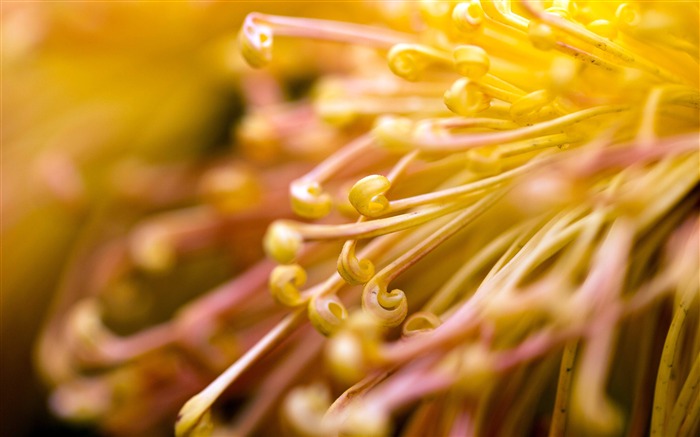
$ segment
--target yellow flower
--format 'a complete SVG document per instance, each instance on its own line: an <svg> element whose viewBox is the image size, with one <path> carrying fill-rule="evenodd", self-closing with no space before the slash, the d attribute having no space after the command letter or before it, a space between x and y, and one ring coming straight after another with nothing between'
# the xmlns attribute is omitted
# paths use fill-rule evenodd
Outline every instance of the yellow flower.
<svg viewBox="0 0 700 437"><path fill-rule="evenodd" d="M71 341L68 350L61 349L70 372L57 382L53 407L67 417L85 413L115 429L148 408L166 412L195 392L181 409L175 425L176 435L251 434L440 436L445 435L696 435L700 426L700 304L698 195L700 119L698 4L689 2L547 1L474 0L383 2L369 5L374 14L362 23L250 13L237 34L241 54L262 74L246 76L247 111L235 133L243 161L219 163L194 172L200 187L199 204L149 217L97 257L104 296L82 300L68 309L60 337ZM128 269L166 275L194 251L214 247L223 239L233 242L235 256L251 252L236 279L192 301L161 323L133 327L131 335L118 335L106 316ZM282 103L277 85L263 72L302 69L308 61L319 76L306 98ZM246 401L232 419L214 404L225 395ZM259 242L244 239L255 228L267 227ZM270 260L250 262L259 243Z"/></svg>

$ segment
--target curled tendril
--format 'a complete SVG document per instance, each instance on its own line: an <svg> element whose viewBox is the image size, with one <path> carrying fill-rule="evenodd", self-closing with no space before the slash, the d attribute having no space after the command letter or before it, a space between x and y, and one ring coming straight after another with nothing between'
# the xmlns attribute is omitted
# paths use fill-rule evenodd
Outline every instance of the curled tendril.
<svg viewBox="0 0 700 437"><path fill-rule="evenodd" d="M276 266L270 274L269 283L270 292L277 302L288 307L296 307L303 304L305 300L302 296L299 288L306 282L307 276L305 270L296 263L291 265L284 265Z"/></svg>
<svg viewBox="0 0 700 437"><path fill-rule="evenodd" d="M485 50L479 46L471 45L464 45L456 48L453 52L455 66L459 74L473 80L483 77L488 71L490 67L490 60Z"/></svg>
<svg viewBox="0 0 700 437"><path fill-rule="evenodd" d="M358 285L363 284L370 280L375 272L374 264L369 259L358 259L355 253L357 240L350 240L345 243L338 259L337 268L338 272L345 281L351 285Z"/></svg>
<svg viewBox="0 0 700 437"><path fill-rule="evenodd" d="M266 254L277 262L284 264L289 264L295 259L299 252L303 243L303 236L291 224L285 221L277 221L269 227L264 237L263 243Z"/></svg>
<svg viewBox="0 0 700 437"><path fill-rule="evenodd" d="M388 65L393 73L402 78L410 81L414 81L418 80L427 67L434 64L449 64L451 61L444 53L431 47L417 44L408 44L402 43L394 46L387 55Z"/></svg>
<svg viewBox="0 0 700 437"><path fill-rule="evenodd" d="M442 324L441 319L433 313L428 311L419 311L407 318L403 326L402 332L404 336L412 336L433 330Z"/></svg>
<svg viewBox="0 0 700 437"><path fill-rule="evenodd" d="M483 24L484 18L484 12L478 0L472 0L468 2L461 2L454 7L452 14L452 20L455 26L462 32L474 32L480 30Z"/></svg>
<svg viewBox="0 0 700 437"><path fill-rule="evenodd" d="M454 113L465 116L471 116L476 114L489 108L491 99L487 95L483 93L479 86L466 78L462 78L454 82L452 86L445 92L444 99L446 106Z"/></svg>
<svg viewBox="0 0 700 437"><path fill-rule="evenodd" d="M265 66L271 61L272 55L273 33L272 28L255 21L259 17L255 14L249 14L246 18L244 24L239 33L239 44L242 55L249 65L255 68L260 68Z"/></svg>
<svg viewBox="0 0 700 437"><path fill-rule="evenodd" d="M290 188L290 195L293 211L302 217L316 219L324 217L330 213L332 206L332 199L330 195L324 192L319 182L305 179L300 179L291 183Z"/></svg>
<svg viewBox="0 0 700 437"><path fill-rule="evenodd" d="M376 140L378 145L392 151L406 152L412 150L412 145L411 141L406 139L412 136L414 129L414 122L408 118L389 115L378 118L372 131L372 134Z"/></svg>
<svg viewBox="0 0 700 437"><path fill-rule="evenodd" d="M368 217L375 217L380 215L388 208L389 204L388 200L384 195L391 187L391 183L384 175L371 175L363 178L354 184L349 193L349 201L361 215Z"/></svg>
<svg viewBox="0 0 700 437"><path fill-rule="evenodd" d="M400 325L406 317L408 310L407 299L403 291L395 289L388 291L386 281L382 278L376 276L365 285L362 296L362 309L376 319L382 326L393 327Z"/></svg>
<svg viewBox="0 0 700 437"><path fill-rule="evenodd" d="M320 294L312 297L309 302L308 307L308 316L310 321L315 328L324 335L328 336L337 332L347 318L348 314L346 309L342 302L334 295L326 295Z"/></svg>

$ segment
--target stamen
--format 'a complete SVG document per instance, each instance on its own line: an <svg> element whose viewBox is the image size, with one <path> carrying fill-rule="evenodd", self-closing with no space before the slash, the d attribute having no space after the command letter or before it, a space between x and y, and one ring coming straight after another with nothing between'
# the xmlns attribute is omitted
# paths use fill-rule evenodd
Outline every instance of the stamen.
<svg viewBox="0 0 700 437"><path fill-rule="evenodd" d="M317 240L359 239L370 238L396 232L414 227L456 211L462 208L467 201L462 200L449 204L436 206L398 216L357 223L332 225L309 224L283 220L273 223L266 234L264 240L264 246L267 254L280 263L290 263L297 255L304 241Z"/></svg>
<svg viewBox="0 0 700 437"><path fill-rule="evenodd" d="M566 34L575 38L582 43L602 52L606 54L609 58L614 59L622 65L627 67L644 70L666 81L674 83L684 83L682 79L656 65L650 63L606 38L604 38L582 27L576 26L565 19L554 14L550 14L543 11L531 0L523 0L523 6L540 21Z"/></svg>
<svg viewBox="0 0 700 437"><path fill-rule="evenodd" d="M414 41L415 37L412 35L375 27L335 21L267 15L256 13L251 13L246 17L239 36L239 42L243 56L250 65L257 68L264 66L271 61L273 37L275 35L280 36L297 37L324 40L388 49L396 44Z"/></svg>
<svg viewBox="0 0 700 437"><path fill-rule="evenodd" d="M455 67L460 75L472 80L477 80L479 79L488 73L490 66L490 60L485 50L478 46L472 45L458 46L453 52Z"/></svg>
<svg viewBox="0 0 700 437"><path fill-rule="evenodd" d="M279 303L288 307L296 307L303 304L307 301L302 298L299 288L306 282L307 276L305 270L296 263L291 265L284 265L276 266L270 275L269 286L273 298Z"/></svg>
<svg viewBox="0 0 700 437"><path fill-rule="evenodd" d="M247 369L255 363L282 341L298 326L304 321L304 310L297 310L286 317L238 360L227 369L203 390L186 402L179 412L175 428L176 437L189 437L208 412L211 406L222 393Z"/></svg>
<svg viewBox="0 0 700 437"><path fill-rule="evenodd" d="M406 149L415 149L427 152L455 152L468 150L473 148L513 142L538 135L550 134L558 132L563 132L571 127L595 117L606 115L606 116L629 111L631 107L624 105L604 106L586 109L551 120L530 126L503 132L454 135L444 138L421 138L414 135L407 137L403 137L400 146ZM374 132L377 137L381 137L380 145L398 146L398 144L385 134L397 122L392 119L382 119L377 125Z"/></svg>
<svg viewBox="0 0 700 437"><path fill-rule="evenodd" d="M373 140L370 135L363 135L342 148L308 173L290 184L290 196L294 213L306 218L321 218L330 213L332 206L332 197L323 191L322 184L351 161L367 151L372 144Z"/></svg>
<svg viewBox="0 0 700 437"><path fill-rule="evenodd" d="M438 327L442 322L438 316L431 312L427 311L420 311L413 314L407 318L403 326L402 332L403 336L408 337L431 331Z"/></svg>
<svg viewBox="0 0 700 437"><path fill-rule="evenodd" d="M387 56L388 65L393 73L402 78L411 81L417 81L429 66L452 66L452 60L448 53L439 50L429 46L416 44L407 44L403 43L392 47Z"/></svg>
<svg viewBox="0 0 700 437"><path fill-rule="evenodd" d="M496 193L481 200L467 208L445 225L377 273L365 286L362 297L363 310L377 318L378 322L385 326L396 326L403 321L407 313L407 300L403 291L396 289L388 293L387 288L388 284L404 271L417 262L481 214L497 200L504 193Z"/></svg>
<svg viewBox="0 0 700 437"><path fill-rule="evenodd" d="M385 193L390 189L391 181L396 181L406 169L411 162L419 155L419 151L412 151L400 159L383 181L382 176L374 175L369 182L369 186L361 181L355 184L350 192L349 198L351 205L363 215L358 219L358 223L365 221L365 217L369 216L370 211L375 209L373 205L382 205L382 198L386 201ZM350 240L345 243L338 259L337 270L346 282L352 285L365 284L375 273L373 262L367 259L359 260L355 255L357 240ZM369 205L365 200L370 197Z"/></svg>

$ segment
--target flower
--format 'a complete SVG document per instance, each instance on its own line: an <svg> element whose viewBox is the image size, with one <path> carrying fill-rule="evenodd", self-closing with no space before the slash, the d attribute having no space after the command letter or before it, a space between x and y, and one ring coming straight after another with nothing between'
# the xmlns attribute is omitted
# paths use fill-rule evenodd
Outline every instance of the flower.
<svg viewBox="0 0 700 437"><path fill-rule="evenodd" d="M386 26L251 13L245 20L238 36L241 53L253 68L275 68L276 57L296 53L277 44L301 38L300 47L330 54L308 99L285 104L255 106L243 119L236 134L248 162L202 173L205 204L156 216L133 230L118 255L146 269L168 271L180 255L240 232L247 223L271 223L261 241L267 256L228 284L190 303L170 320L124 338L109 331L93 298L73 307L67 329L79 360L100 367L121 365L112 379L87 377L61 385L54 400L60 410L78 396L102 398L105 391L134 400L146 393L164 410L207 380L207 368L218 375L184 404L177 418L176 435L206 435L220 429L235 435L287 432L302 435L621 435L694 435L700 425L698 330L699 298L698 148L700 103L696 3L472 0L381 3L375 6ZM220 397L238 395L247 403L231 422L214 405ZM288 187L291 212L280 207L280 187ZM250 91L264 100L267 81ZM330 155L310 169L301 163ZM262 420L279 409L281 420ZM286 173L287 160L298 160Z"/></svg>

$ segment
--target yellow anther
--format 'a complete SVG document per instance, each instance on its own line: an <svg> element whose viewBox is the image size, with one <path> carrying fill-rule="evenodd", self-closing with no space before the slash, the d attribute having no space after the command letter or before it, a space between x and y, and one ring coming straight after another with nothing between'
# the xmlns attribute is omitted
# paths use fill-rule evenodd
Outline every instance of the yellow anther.
<svg viewBox="0 0 700 437"><path fill-rule="evenodd" d="M502 166L500 158L492 153L492 148L488 147L472 149L467 152L467 168L471 171L482 176L491 175L495 175L502 171Z"/></svg>
<svg viewBox="0 0 700 437"><path fill-rule="evenodd" d="M463 78L456 81L444 94L444 100L447 107L454 113L465 116L470 116L476 114L489 108L491 99L483 93L477 84L470 82L467 78Z"/></svg>
<svg viewBox="0 0 700 437"><path fill-rule="evenodd" d="M455 66L459 74L473 80L483 77L488 71L490 67L490 60L485 50L480 47L472 45L464 45L456 48L453 53L454 57Z"/></svg>
<svg viewBox="0 0 700 437"><path fill-rule="evenodd" d="M528 31L528 35L531 42L534 47L541 50L550 50L556 45L556 36L552 28L548 25L539 21L533 20L529 22Z"/></svg>
<svg viewBox="0 0 700 437"><path fill-rule="evenodd" d="M327 296L323 295L318 295L311 298L307 307L309 320L314 327L321 333L326 336L331 335L338 331L347 318L348 314L346 309L342 302L334 295Z"/></svg>
<svg viewBox="0 0 700 437"><path fill-rule="evenodd" d="M304 303L304 300L299 289L306 281L307 277L305 270L300 266L296 264L290 265L282 265L275 267L271 273L269 280L269 285L270 291L275 300L284 306L295 307Z"/></svg>
<svg viewBox="0 0 700 437"><path fill-rule="evenodd" d="M224 213L233 213L250 208L259 202L261 193L261 189L258 181L254 174L250 169L239 166L235 167L229 166L224 167L215 168L204 175L200 184L200 190L204 198L218 210Z"/></svg>
<svg viewBox="0 0 700 437"><path fill-rule="evenodd" d="M388 206L388 201L384 194L391 188L391 183L385 176L379 175L371 175L363 178L357 182L351 189L349 195L349 201L357 210L361 214L368 217L374 217L380 215Z"/></svg>
<svg viewBox="0 0 700 437"><path fill-rule="evenodd" d="M282 403L282 410L283 418L292 429L295 435L307 437L318 437L329 435L330 431L324 428L323 421L323 416L331 404L331 400L329 390L324 386L320 384L316 384L308 387L298 387L291 390Z"/></svg>
<svg viewBox="0 0 700 437"><path fill-rule="evenodd" d="M301 179L291 183L290 188L290 195L293 211L297 214L303 217L316 219L324 217L330 213L332 206L332 199L330 195L324 192L321 186L317 181Z"/></svg>
<svg viewBox="0 0 700 437"><path fill-rule="evenodd" d="M468 396L478 396L490 385L494 383L494 378L497 376L494 370L494 362L488 350L483 346L479 344L467 346L458 358L458 369L459 381L456 387L463 390L463 393Z"/></svg>
<svg viewBox="0 0 700 437"><path fill-rule="evenodd" d="M131 256L135 264L144 269L156 272L162 272L172 268L176 261L176 249L171 235L165 228L154 223L141 226L134 231L130 243L130 248Z"/></svg>
<svg viewBox="0 0 700 437"><path fill-rule="evenodd" d="M442 322L438 316L431 312L421 311L413 314L407 318L403 326L403 330L402 331L404 336L411 336L431 331L440 326Z"/></svg>
<svg viewBox="0 0 700 437"><path fill-rule="evenodd" d="M269 257L280 263L285 264L291 263L296 257L303 243L303 237L295 228L288 223L283 221L279 221L272 224L268 229L264 237L263 243L265 251Z"/></svg>
<svg viewBox="0 0 700 437"><path fill-rule="evenodd" d="M365 358L363 350L362 340L353 333L343 330L329 340L326 350L326 360L333 376L340 381L346 384L354 384L365 376L366 373Z"/></svg>
<svg viewBox="0 0 700 437"><path fill-rule="evenodd" d="M616 14L617 24L622 27L631 27L639 25L641 22L641 13L638 6L634 4L630 3L623 3L616 9Z"/></svg>
<svg viewBox="0 0 700 437"><path fill-rule="evenodd" d="M382 437L391 435L391 423L389 414L383 410L369 407L364 403L357 403L352 406L349 412L348 416L342 424L341 435L345 437Z"/></svg>
<svg viewBox="0 0 700 437"><path fill-rule="evenodd" d="M376 276L367 283L363 291L362 300L362 304L363 310L372 316L381 325L387 327L394 327L400 325L404 320L408 312L408 306L407 299L403 291L396 289L389 291L387 289L387 285L384 279Z"/></svg>
<svg viewBox="0 0 700 437"><path fill-rule="evenodd" d="M272 55L273 32L270 27L255 21L257 17L256 14L249 14L246 18L244 24L239 33L239 44L242 55L249 65L255 68L260 68L266 65L271 61Z"/></svg>
<svg viewBox="0 0 700 437"><path fill-rule="evenodd" d="M473 32L481 29L484 18L484 12L478 0L472 0L468 2L463 2L456 5L452 12L452 19L454 24L460 31L467 32Z"/></svg>
<svg viewBox="0 0 700 437"><path fill-rule="evenodd" d="M565 19L570 20L570 14L569 10L563 7L559 6L554 6L549 8L548 9L547 7L546 12L552 15L556 15L557 16Z"/></svg>
<svg viewBox="0 0 700 437"><path fill-rule="evenodd" d="M428 46L417 44L402 44L394 45L387 55L388 65L392 72L400 77L410 81L415 81L419 79L424 71L431 65L438 64L443 64L448 65L452 63L450 57L443 52Z"/></svg>
<svg viewBox="0 0 700 437"><path fill-rule="evenodd" d="M546 105L553 101L553 95L547 90L538 90L527 95L521 98L512 104L510 110L511 118L516 121L529 119Z"/></svg>
<svg viewBox="0 0 700 437"><path fill-rule="evenodd" d="M409 139L412 135L414 127L414 122L408 118L388 115L378 118L372 131L372 133L378 145L392 151L403 152L411 150L412 145Z"/></svg>
<svg viewBox="0 0 700 437"><path fill-rule="evenodd" d="M315 111L324 122L337 127L348 125L357 119L359 114L355 106L345 97L332 97L325 95L315 99L313 103Z"/></svg>
<svg viewBox="0 0 700 437"><path fill-rule="evenodd" d="M617 28L614 23L607 20L602 19L598 19L591 22L586 26L587 29L596 34L611 40L615 39L617 35Z"/></svg>
<svg viewBox="0 0 700 437"><path fill-rule="evenodd" d="M453 2L449 0L420 0L420 12L425 22L434 27L443 27L449 19L451 17Z"/></svg>
<svg viewBox="0 0 700 437"><path fill-rule="evenodd" d="M346 242L338 259L337 266L337 271L346 282L352 285L364 284L371 279L375 272L374 264L369 259L358 259L355 253L356 240Z"/></svg>
<svg viewBox="0 0 700 437"><path fill-rule="evenodd" d="M552 95L560 94L568 89L576 78L579 70L579 63L572 59L567 57L557 57L552 62L550 69L549 80L550 80L549 89Z"/></svg>

